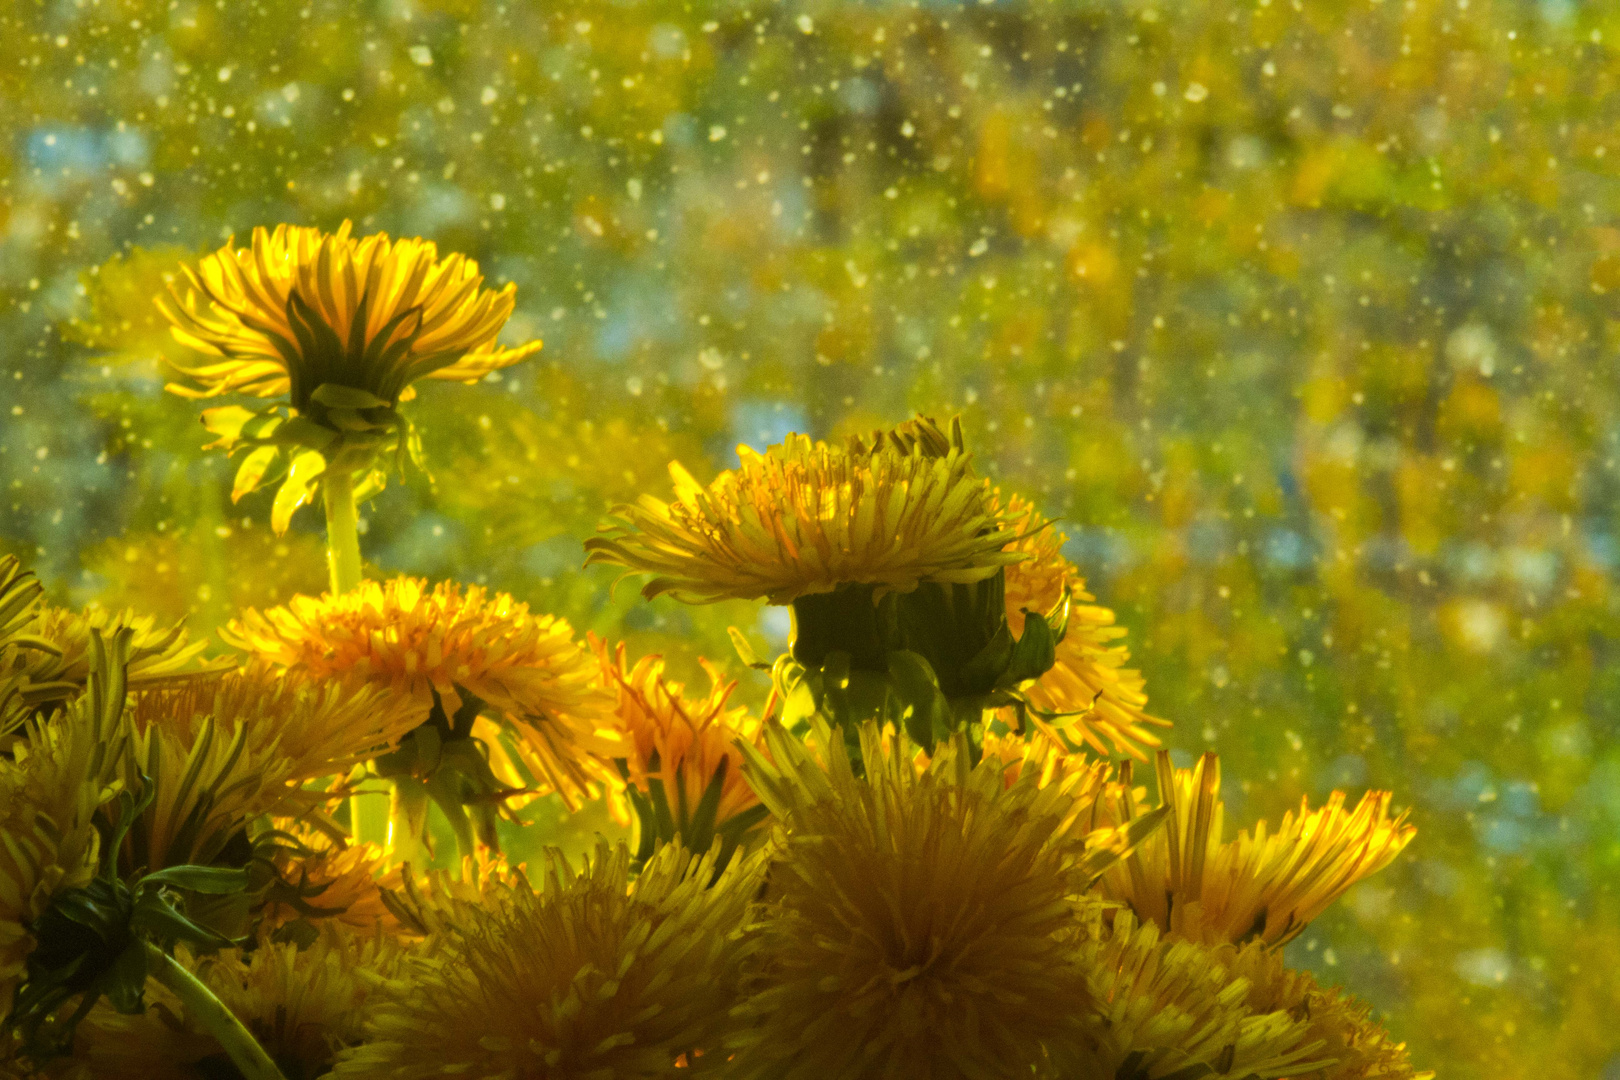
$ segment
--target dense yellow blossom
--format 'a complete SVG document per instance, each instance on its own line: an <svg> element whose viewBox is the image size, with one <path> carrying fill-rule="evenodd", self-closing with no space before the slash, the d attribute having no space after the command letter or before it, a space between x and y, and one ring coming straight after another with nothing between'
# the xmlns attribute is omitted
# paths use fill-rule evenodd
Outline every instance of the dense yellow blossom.
<svg viewBox="0 0 1620 1080"><path fill-rule="evenodd" d="M628 783L646 797L657 784L671 814L671 824L688 842L701 843L690 836L692 815L697 811L711 782L719 775L720 793L708 829L719 829L760 804L743 774L743 753L734 743L740 739L759 745L761 724L745 705L727 707L737 683L724 679L716 668L704 662L711 686L706 696L686 696L683 684L666 679L662 656L644 656L631 667L623 644L610 652L605 642L593 641L610 687L617 691L615 714L623 737L618 760L624 762Z"/></svg>
<svg viewBox="0 0 1620 1080"><path fill-rule="evenodd" d="M837 446L794 434L763 453L739 445L740 467L722 472L705 488L677 462L669 464L676 491L672 504L644 495L637 504L620 506L587 545L588 561L619 565L634 573L654 574L642 591L650 598L665 593L690 603L763 598L776 605L850 584L874 586L878 593L910 591L923 581L971 583L987 578L1024 555L1002 549L1016 537L1015 521L995 508L989 483L973 474L970 455L958 445L939 455L918 440Z"/></svg>
<svg viewBox="0 0 1620 1080"><path fill-rule="evenodd" d="M1260 941L1273 946L1289 941L1353 884L1389 864L1416 834L1403 813L1391 818L1389 792L1367 792L1353 810L1346 810L1344 793L1334 792L1324 807L1312 812L1303 801L1297 816L1289 811L1273 833L1263 821L1228 842L1222 841L1223 821L1218 758L1206 752L1192 769L1172 769L1167 752L1160 751L1155 757L1161 804L1172 808L1166 826L1106 873L1100 884L1103 894L1128 904L1139 919L1193 940L1209 943ZM1116 789L1115 820L1126 821L1138 813L1129 785Z"/></svg>
<svg viewBox="0 0 1620 1080"><path fill-rule="evenodd" d="M1044 615L1068 600L1065 635L1057 646L1054 666L1022 692L1030 705L1041 712L1058 716L1031 716L1036 728L1051 739L1087 745L1102 754L1121 753L1144 758L1143 748L1161 744L1150 728L1171 726L1168 721L1146 714L1142 677L1136 670L1123 667L1130 656L1125 646L1113 643L1126 634L1109 609L1095 604L1078 569L1060 552L1066 536L1050 528L1042 529L1040 517L1027 501L1014 495L1006 500L1006 512L1018 519L1020 538L1008 546L1027 557L1006 567L1005 594L1008 624L1016 637L1023 632L1026 610ZM1011 709L1002 711L1004 721L1016 721Z"/></svg>
<svg viewBox="0 0 1620 1080"><path fill-rule="evenodd" d="M1280 1009L1258 1009L1249 1001L1249 984L1232 973L1230 952L1162 936L1154 924L1139 924L1128 912L1117 915L1109 928L1092 927L1076 949L1088 974L1089 998L1078 1037L1054 1043L1048 1075L1055 1080L1075 1080L1127 1076L1144 1080L1189 1076L1242 1078L1298 1076L1314 1072L1327 1058L1323 1041L1314 1038L1307 1021Z"/></svg>
<svg viewBox="0 0 1620 1080"><path fill-rule="evenodd" d="M288 605L262 612L250 609L220 634L229 644L287 670L301 672L317 680L344 679L370 682L416 704L424 720L437 699L447 716L457 713L466 693L503 716L518 734L517 752L539 780L569 797L589 789L597 772L591 761L612 758L616 744L609 731L613 698L602 686L598 661L575 638L567 621L548 615L535 615L509 595L445 582L430 589L423 580L404 577L367 583L340 596L296 597ZM503 778L522 785L509 770Z"/></svg>
<svg viewBox="0 0 1620 1080"><path fill-rule="evenodd" d="M1087 834L1085 805L1073 797L1078 773L1041 787L1033 770L1009 787L997 759L969 769L960 735L919 771L914 748L901 733L886 739L870 724L861 733L865 780L855 776L842 737L818 724L816 744L824 749L824 766L777 726L767 730L774 764L750 752L749 776L779 821L779 857L771 872L768 902L752 922L748 981L738 1015L744 1026L732 1037L734 1076L753 1078L942 1078L1014 1075L1039 1061L1043 1041L1064 1035L1088 997L1084 965L1059 947L1090 902L1081 896L1092 875L1133 839L1106 831Z"/></svg>
<svg viewBox="0 0 1620 1080"><path fill-rule="evenodd" d="M260 940L250 952L232 949L197 957L181 945L175 955L237 1016L281 1068L286 1080L312 1080L326 1073L337 1050L360 1042L377 980L396 972L406 949L392 938L328 923L308 947ZM148 1007L142 1014L122 1015L103 1004L79 1028L77 1057L92 1080L172 1080L234 1074L223 1049L171 992L154 982L148 985Z"/></svg>
<svg viewBox="0 0 1620 1080"><path fill-rule="evenodd" d="M307 853L279 852L275 866L281 880L256 913L262 921L262 929L268 931L302 917L318 922L334 921L362 931L396 931L400 925L385 900L386 891L400 887L401 867L390 865L384 851L377 845L366 843L339 844L321 832L301 827L296 820L278 819L275 826L295 838Z"/></svg>
<svg viewBox="0 0 1620 1080"><path fill-rule="evenodd" d="M183 271L186 283L158 301L179 342L221 360L179 369L197 387L170 385L171 391L194 398L233 392L268 397L289 394L294 409L307 410L311 394L325 383L365 391L392 406L422 377L469 382L528 357L540 348L539 341L514 349L498 348L494 339L513 311L515 286L484 290L476 262L456 253L440 259L434 243L419 239L391 240L382 232L356 241L347 220L333 233L287 225L254 229L250 249L237 249L232 241Z"/></svg>
<svg viewBox="0 0 1620 1080"><path fill-rule="evenodd" d="M368 1028L368 1041L339 1060L335 1075L413 1080L451 1075L530 1077L679 1077L678 1060L713 1062L726 1026L735 984L730 937L760 881L761 859L737 860L711 885L715 863L673 846L663 848L631 884L627 849L602 846L579 873L554 854L538 892L521 883L500 889L485 907L465 907L462 922L435 955L412 962L385 986Z"/></svg>

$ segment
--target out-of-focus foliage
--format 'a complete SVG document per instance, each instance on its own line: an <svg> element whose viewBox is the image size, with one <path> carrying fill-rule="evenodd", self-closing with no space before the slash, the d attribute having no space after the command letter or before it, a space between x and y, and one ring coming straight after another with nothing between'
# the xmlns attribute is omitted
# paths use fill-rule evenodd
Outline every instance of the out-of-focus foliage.
<svg viewBox="0 0 1620 1080"><path fill-rule="evenodd" d="M428 387L407 409L424 434L431 474L393 485L366 510L365 552L378 568L490 584L696 672L688 641L722 658L728 621L777 646L786 627L745 605L642 604L604 568L580 571L581 542L610 503L669 490L663 463L678 457L702 478L791 429L835 437L925 411L962 414L981 468L1059 517L1098 600L1118 610L1177 759L1219 748L1234 828L1339 787L1393 787L1421 832L1408 853L1291 944L1290 960L1373 1001L1417 1059L1455 1077L1619 1075L1620 631L1615 591L1620 503L1619 225L1620 8L1555 0L1202 0L1196 3L567 3L127 0L21 1L0 12L0 542L41 571L60 602L132 605L207 632L235 612L324 587L317 519L270 537L267 494L229 503L230 465L200 446L194 406L162 395L158 356L180 356L147 300L181 258L278 221L429 237L519 288L507 341L547 340L540 357L474 389Z"/></svg>

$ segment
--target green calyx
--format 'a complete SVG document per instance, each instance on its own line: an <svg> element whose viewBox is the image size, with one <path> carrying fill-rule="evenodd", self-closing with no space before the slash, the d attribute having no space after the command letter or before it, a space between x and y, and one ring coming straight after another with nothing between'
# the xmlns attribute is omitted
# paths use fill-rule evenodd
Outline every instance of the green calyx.
<svg viewBox="0 0 1620 1080"><path fill-rule="evenodd" d="M453 716L447 714L437 692L428 718L402 740L398 749L372 760L370 771L393 785L391 805L395 843L421 848L431 855L431 839L426 825L429 804L437 806L448 820L462 855L472 856L477 842L499 851L497 825L504 801L525 791L504 785L490 767L487 747L472 734L474 723L486 705L479 698L457 687L463 701Z"/></svg>
<svg viewBox="0 0 1620 1080"><path fill-rule="evenodd" d="M76 1025L104 995L119 1012L138 1013L144 1008L144 992L151 956L148 946L155 946L165 955L180 941L210 951L235 942L195 922L187 912L188 896L219 896L240 893L249 886L247 870L188 865L165 868L128 882L116 874L117 851L124 835L151 800L149 783L146 797L137 800L126 791L119 795L117 822L102 826L103 865L100 874L84 886L62 890L29 929L38 944L25 962L25 978L4 1025L21 1033L25 1053L39 1061L68 1052ZM63 1018L57 1014L76 994L81 997L74 1011Z"/></svg>
<svg viewBox="0 0 1620 1080"><path fill-rule="evenodd" d="M632 870L638 872L661 847L677 840L690 852L707 852L718 842L720 846L714 870L716 879L728 865L750 831L769 814L765 806L757 805L720 823L717 817L730 762L729 758L723 756L696 806L689 805L684 782L685 761L675 767L675 802L671 803L667 786L661 777L648 777L646 792L642 792L631 780L627 759L617 759L615 763L626 782L625 790L637 817L637 848L632 860ZM659 757L655 752L648 764L649 773L660 770Z"/></svg>
<svg viewBox="0 0 1620 1080"><path fill-rule="evenodd" d="M790 650L773 668L773 678L784 705L784 722L792 727L819 715L843 730L852 750L859 752L856 733L864 720L876 719L903 727L912 739L927 751L959 729L967 732L975 756L982 737L984 711L1005 706L1027 708L1019 689L1051 668L1068 622L1068 598L1046 613L1025 611L1024 632L1015 638L1006 617L1003 571L975 584L924 583L908 593L876 597L873 586L849 584L831 592L801 597L793 602L793 635Z"/></svg>

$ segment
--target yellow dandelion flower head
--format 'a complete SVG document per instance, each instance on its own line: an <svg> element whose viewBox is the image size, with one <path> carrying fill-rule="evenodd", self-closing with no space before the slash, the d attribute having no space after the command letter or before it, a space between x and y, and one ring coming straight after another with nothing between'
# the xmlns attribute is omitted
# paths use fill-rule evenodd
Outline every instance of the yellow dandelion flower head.
<svg viewBox="0 0 1620 1080"><path fill-rule="evenodd" d="M666 592L687 603L763 598L776 605L850 584L873 586L878 594L909 591L923 581L969 583L993 576L1001 567L1025 557L1004 547L1017 535L1011 518L995 509L988 481L976 477L959 438L941 455L921 439L833 445L794 434L763 453L740 445L741 464L703 487L677 462L669 466L676 486L673 504L645 496L635 505L622 506L587 544L588 561L618 565L633 573L653 573L642 592L650 598Z"/></svg>
<svg viewBox="0 0 1620 1080"><path fill-rule="evenodd" d="M363 932L381 928L388 933L398 932L399 923L385 899L387 891L401 887L400 867L392 865L381 846L367 843L341 844L293 819L277 819L274 827L295 839L304 850L298 853L283 849L274 860L281 884L273 886L257 913L263 933L303 918L321 925L333 921Z"/></svg>
<svg viewBox="0 0 1620 1080"><path fill-rule="evenodd" d="M652 782L660 783L671 807L686 817L699 806L712 779L724 769L714 824L718 827L760 804L744 776L742 751L734 745L738 738L759 746L762 727L746 706L727 707L737 682L724 679L716 668L701 660L711 684L707 696L686 697L683 684L666 679L663 657L649 654L630 666L623 643L611 652L604 641L592 639L609 685L618 692L615 713L624 737L621 747L629 783L646 795Z"/></svg>
<svg viewBox="0 0 1620 1080"><path fill-rule="evenodd" d="M1157 747L1161 742L1150 729L1170 726L1168 721L1148 715L1140 672L1124 667L1130 657L1126 647L1115 642L1126 633L1108 608L1095 604L1078 569L1061 553L1066 537L1050 527L1042 528L1043 520L1032 504L1015 494L1006 500L1006 513L1015 519L1019 538L1008 546L1026 557L1007 567L1004 590L1009 628L1017 636L1022 635L1026 611L1046 614L1067 601L1067 622L1063 640L1057 644L1054 666L1022 692L1028 703L1045 716L1033 715L1034 725L1045 737L1061 745L1083 744L1104 755L1122 753L1144 759L1144 747ZM1002 710L1003 722L1017 722L1012 710Z"/></svg>
<svg viewBox="0 0 1620 1080"><path fill-rule="evenodd" d="M515 285L485 290L476 262L457 253L440 258L434 243L420 239L391 240L381 232L356 241L346 220L335 232L285 225L254 229L250 248L238 249L232 241L183 271L184 280L157 301L178 342L221 360L180 369L193 385L170 385L169 390L193 398L235 392L270 398L287 393L295 410L307 411L313 393L325 383L365 391L391 406L406 396L412 383L423 378L469 382L529 357L541 347L538 341L514 349L499 348L494 340L515 309Z"/></svg>
<svg viewBox="0 0 1620 1080"><path fill-rule="evenodd" d="M1394 1041L1386 1029L1370 1017L1371 1007L1346 995L1341 989L1321 987L1310 973L1286 968L1281 952L1256 942L1238 949L1230 949L1227 964L1232 975L1248 982L1248 1004L1258 1012L1282 1011L1307 1026L1304 1041L1322 1044L1314 1056L1334 1061L1317 1075L1321 1080L1432 1080L1433 1073L1414 1070L1405 1044Z"/></svg>
<svg viewBox="0 0 1620 1080"><path fill-rule="evenodd" d="M566 794L590 787L592 755L605 762L617 747L610 731L613 696L602 687L600 665L561 617L534 614L508 594L446 582L430 588L424 580L402 577L383 582L368 581L342 595L296 596L288 605L262 612L250 609L220 633L230 645L282 668L299 671L317 680L348 679L373 683L416 703L425 719L437 698L447 716L457 714L466 693L503 716L518 732L517 754L538 778Z"/></svg>
<svg viewBox="0 0 1620 1080"><path fill-rule="evenodd" d="M249 952L233 949L198 957L182 945L175 948L176 959L199 978L247 1028L290 1080L311 1080L325 1074L338 1050L359 1043L375 994L375 981L395 974L407 950L389 936L357 933L350 928L328 923L308 946L262 940ZM104 1004L91 1013L79 1029L77 1055L94 1080L172 1080L176 1077L235 1074L220 1044L171 992L154 981L147 984L147 1010L134 1016L121 1014Z"/></svg>
<svg viewBox="0 0 1620 1080"><path fill-rule="evenodd" d="M21 702L31 709L52 708L80 694L88 683L93 657L90 638L97 633L109 637L121 630L129 630L127 681L132 688L172 686L215 677L236 666L228 659L206 660L207 640L189 642L183 624L162 627L154 618L129 611L113 612L93 607L79 612L44 604L8 639L0 635L0 682L10 676L16 680Z"/></svg>
<svg viewBox="0 0 1620 1080"><path fill-rule="evenodd" d="M392 746L422 720L422 710L414 701L357 680L317 680L304 672L279 669L263 658L255 658L245 667L207 682L193 682L176 688L144 691L135 696L132 713L137 731L161 725L196 736L207 717L225 729L244 728L246 750L253 758L278 757L287 764L286 777L294 783L338 774Z"/></svg>
<svg viewBox="0 0 1620 1080"><path fill-rule="evenodd" d="M1303 801L1298 814L1289 811L1273 833L1263 821L1226 843L1222 840L1224 808L1219 796L1219 763L1214 753L1206 753L1192 769L1173 769L1166 751L1155 755L1161 806L1171 808L1165 828L1108 871L1099 886L1106 897L1127 903L1139 919L1193 940L1209 943L1240 943L1255 939L1271 947L1286 943L1355 883L1388 865L1416 834L1403 813L1391 817L1389 792L1370 791L1350 810L1342 792L1333 792L1324 806L1312 812ZM1111 819L1128 820L1138 811L1128 784L1120 788Z"/></svg>
<svg viewBox="0 0 1620 1080"><path fill-rule="evenodd" d="M1014 735L985 732L982 743L983 759L1001 765L1005 785L1010 788L1025 777L1032 777L1039 788L1058 782L1069 787L1072 798L1087 805L1094 804L1108 786L1112 770L1109 762L1090 760L1080 755L1068 754L1048 740L1020 738Z"/></svg>
<svg viewBox="0 0 1620 1080"><path fill-rule="evenodd" d="M663 848L630 884L628 849L609 850L604 843L577 873L555 852L538 891L521 884L503 890L487 908L466 907L462 924L444 939L437 954L414 961L386 987L368 1028L368 1041L339 1058L335 1076L388 1076L404 1080L451 1075L557 1077L672 1077L678 1060L718 1052L735 991L734 950L729 941L761 879L761 859L736 860L715 882L713 856L699 858L674 845Z"/></svg>
<svg viewBox="0 0 1620 1080"><path fill-rule="evenodd" d="M1088 974L1089 1006L1083 1010L1077 1037L1052 1043L1051 1056L1056 1075L1109 1077L1124 1075L1152 1080L1173 1076L1278 1077L1307 1074L1324 1064L1323 1041L1313 1038L1308 1023L1283 1010L1257 1008L1249 1001L1249 983L1232 971L1230 951L1163 936L1152 923L1139 925L1127 911L1116 915L1109 927L1094 926L1076 949Z"/></svg>
<svg viewBox="0 0 1620 1080"><path fill-rule="evenodd" d="M526 864L512 866L503 853L485 850L475 856L464 856L455 874L433 868L419 876L408 862L399 866L391 873L392 881L382 883L381 893L384 904L402 933L425 937L456 932L512 890L527 888Z"/></svg>
<svg viewBox="0 0 1620 1080"><path fill-rule="evenodd" d="M739 1077L939 1077L1013 1075L1037 1061L1043 1041L1062 1033L1086 995L1084 969L1057 947L1091 901L1082 895L1094 874L1133 838L1107 832L1087 834L1087 807L1073 796L1078 774L1040 787L1032 770L1009 788L1001 762L989 759L970 769L962 737L940 747L924 769L917 769L915 748L902 733L885 740L873 723L861 732L865 779L855 776L842 736L819 724L815 733L825 764L775 724L766 728L772 763L750 751L749 776L779 822L768 902L751 926L749 967L731 1067Z"/></svg>

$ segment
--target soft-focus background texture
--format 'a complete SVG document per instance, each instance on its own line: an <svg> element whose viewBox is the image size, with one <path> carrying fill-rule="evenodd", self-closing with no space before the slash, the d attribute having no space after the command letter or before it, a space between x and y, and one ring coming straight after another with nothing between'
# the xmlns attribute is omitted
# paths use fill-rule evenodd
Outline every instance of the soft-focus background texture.
<svg viewBox="0 0 1620 1080"><path fill-rule="evenodd" d="M1180 761L1210 746L1222 752L1234 828L1338 788L1393 787L1422 830L1409 852L1290 946L1290 960L1375 1002L1418 1061L1449 1078L1620 1078L1620 649L1615 575L1620 556L1620 227L1620 6L1564 0L881 3L21 0L0 7L0 540L39 570L60 602L136 606L211 630L242 604L267 605L325 584L319 512L305 510L284 539L267 530L268 492L230 505L228 463L202 451L195 405L163 394L158 356L176 354L149 301L179 259L280 221L429 237L519 286L510 340L545 337L543 357L478 387L429 386L413 406L433 470L393 484L364 514L373 569L484 582L645 650L728 659L727 622L774 647L787 629L780 610L647 604L581 563L580 542L611 502L667 490L672 456L703 477L793 429L829 437L927 412L962 415L984 469L1058 516L1101 601L1118 609Z"/></svg>

